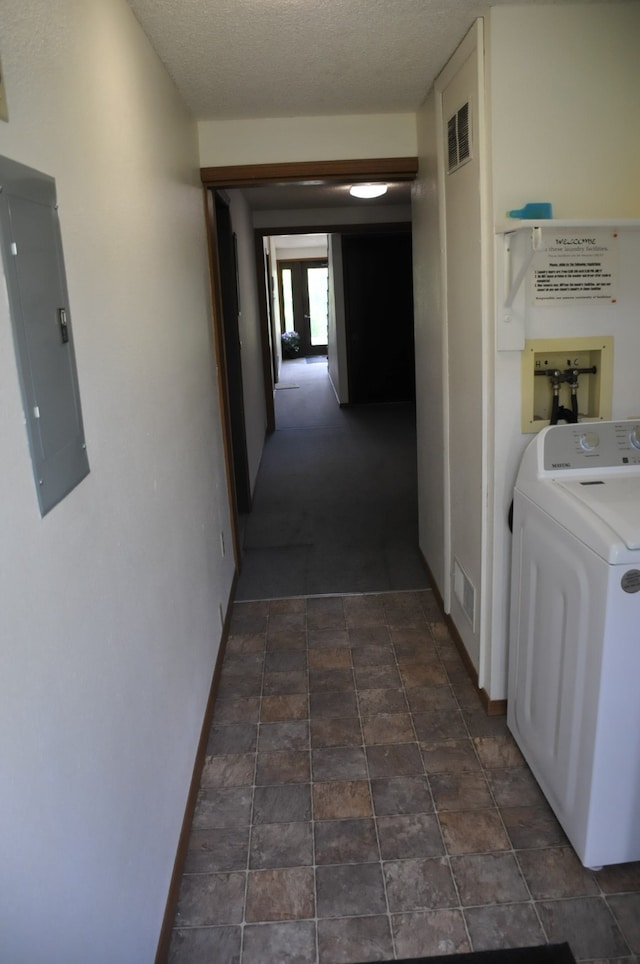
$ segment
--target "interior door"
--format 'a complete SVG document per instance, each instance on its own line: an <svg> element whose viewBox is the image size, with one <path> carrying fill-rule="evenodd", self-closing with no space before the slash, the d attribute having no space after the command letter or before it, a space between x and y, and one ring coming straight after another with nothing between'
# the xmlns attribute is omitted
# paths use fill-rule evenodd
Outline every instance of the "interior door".
<svg viewBox="0 0 640 964"><path fill-rule="evenodd" d="M301 338L300 356L323 355L327 354L328 328L328 260L313 260L311 261L278 261L282 332L296 330Z"/></svg>

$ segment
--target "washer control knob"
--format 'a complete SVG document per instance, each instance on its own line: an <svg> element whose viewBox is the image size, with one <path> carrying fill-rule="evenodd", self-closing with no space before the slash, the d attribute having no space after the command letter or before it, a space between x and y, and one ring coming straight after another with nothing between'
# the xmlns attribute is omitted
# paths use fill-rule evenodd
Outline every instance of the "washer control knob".
<svg viewBox="0 0 640 964"><path fill-rule="evenodd" d="M580 445L583 450L587 452L591 451L598 447L600 440L599 435L595 432L586 432L580 436Z"/></svg>
<svg viewBox="0 0 640 964"><path fill-rule="evenodd" d="M632 446L637 449L640 449L640 425L636 425L631 431L629 436L629 440Z"/></svg>

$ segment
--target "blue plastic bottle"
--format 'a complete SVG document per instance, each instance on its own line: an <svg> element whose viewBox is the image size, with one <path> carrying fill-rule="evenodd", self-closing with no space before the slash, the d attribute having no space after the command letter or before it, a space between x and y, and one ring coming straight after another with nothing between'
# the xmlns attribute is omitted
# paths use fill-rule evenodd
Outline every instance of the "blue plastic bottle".
<svg viewBox="0 0 640 964"><path fill-rule="evenodd" d="M548 202L532 202L525 204L523 208L508 211L508 217L516 219L530 220L539 219L550 219L553 217L552 208L552 204Z"/></svg>

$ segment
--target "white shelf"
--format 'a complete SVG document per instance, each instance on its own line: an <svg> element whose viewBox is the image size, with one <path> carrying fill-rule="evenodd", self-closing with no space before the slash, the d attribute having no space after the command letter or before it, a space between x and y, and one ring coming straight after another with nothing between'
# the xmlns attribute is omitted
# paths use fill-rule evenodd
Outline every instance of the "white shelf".
<svg viewBox="0 0 640 964"><path fill-rule="evenodd" d="M496 224L495 234L507 234L526 229L539 228L578 228L595 227L630 228L640 228L640 219L619 218L615 219L601 219L597 218L585 219L557 219L534 219L530 220L506 219Z"/></svg>

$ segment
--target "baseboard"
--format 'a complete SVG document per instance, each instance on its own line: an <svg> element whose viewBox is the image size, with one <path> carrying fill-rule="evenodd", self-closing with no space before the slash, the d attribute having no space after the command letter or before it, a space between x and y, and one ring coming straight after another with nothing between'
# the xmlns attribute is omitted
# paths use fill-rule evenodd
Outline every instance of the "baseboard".
<svg viewBox="0 0 640 964"><path fill-rule="evenodd" d="M477 692L487 715L492 716L505 715L507 710L507 700L491 700L486 690L478 685L478 673L467 651L461 636L451 616L445 612L444 602L436 583L429 565L420 548L419 550L420 556L428 576L433 593L441 613L473 685Z"/></svg>
<svg viewBox="0 0 640 964"><path fill-rule="evenodd" d="M338 392L334 384L330 371L328 371L328 376L330 384L335 396L336 400L340 408L344 407L344 403L340 400Z"/></svg>
<svg viewBox="0 0 640 964"><path fill-rule="evenodd" d="M205 759L208 739L228 636L238 577L236 570L229 595L224 624L222 628L221 639L204 716L188 795L170 884L154 964L166 964L168 959L171 939L191 830Z"/></svg>
<svg viewBox="0 0 640 964"><path fill-rule="evenodd" d="M449 630L455 645L459 652L472 683L478 694L487 715L492 716L506 715L507 700L491 700L485 689L479 686L478 679L478 673L470 658L463 641L453 620L450 615L445 614L443 609L443 614L445 622Z"/></svg>

